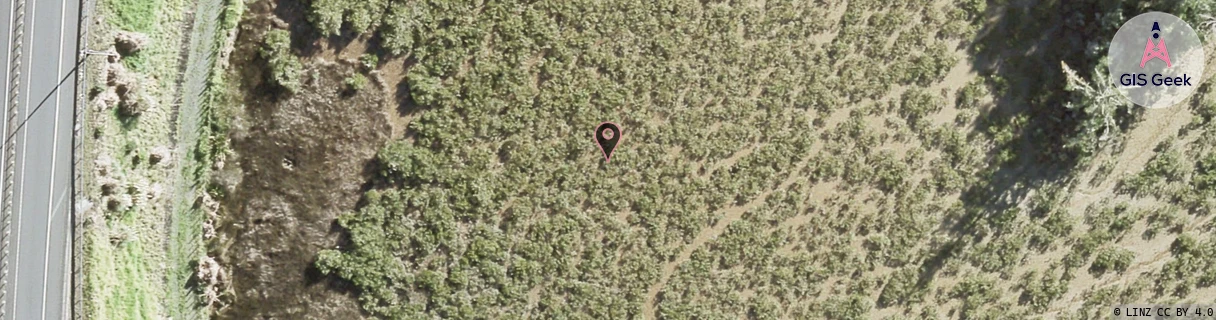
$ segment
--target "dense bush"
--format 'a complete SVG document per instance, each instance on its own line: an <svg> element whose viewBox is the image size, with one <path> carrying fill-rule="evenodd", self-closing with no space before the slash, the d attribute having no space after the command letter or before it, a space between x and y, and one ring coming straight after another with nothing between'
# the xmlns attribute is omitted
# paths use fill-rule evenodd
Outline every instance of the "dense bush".
<svg viewBox="0 0 1216 320"><path fill-rule="evenodd" d="M1191 180L1193 188L1203 196L1207 198L1216 198L1216 152L1209 152L1207 155L1202 157L1196 162L1194 176Z"/></svg>
<svg viewBox="0 0 1216 320"><path fill-rule="evenodd" d="M264 38L260 53L263 58L267 59L270 76L270 80L275 84L291 92L297 90L301 83L301 75L302 65L298 58L292 53L291 46L291 38L290 34L287 30L275 29L266 33Z"/></svg>
<svg viewBox="0 0 1216 320"><path fill-rule="evenodd" d="M1108 76L1104 68L1096 66L1092 73L1093 83L1089 82L1067 65L1061 62L1061 67L1068 85L1064 88L1074 94L1073 100L1065 106L1081 115L1077 134L1069 137L1066 147L1078 153L1084 162L1110 143L1117 135L1120 125L1117 115L1121 113L1130 114L1133 105L1114 89L1113 82Z"/></svg>
<svg viewBox="0 0 1216 320"><path fill-rule="evenodd" d="M872 307L872 303L865 297L857 295L839 296L830 298L821 306L822 315L828 318L835 319L849 320L858 319L866 319L869 312Z"/></svg>
<svg viewBox="0 0 1216 320"><path fill-rule="evenodd" d="M1062 297L1068 288L1068 280L1052 272L1048 272L1041 274L1035 271L1032 271L1024 274L1021 280L1020 285L1023 291L1019 300L1023 303L1029 305L1037 312L1044 312L1050 303Z"/></svg>
<svg viewBox="0 0 1216 320"><path fill-rule="evenodd" d="M1144 170L1137 174L1120 182L1120 190L1135 195L1151 195L1164 198L1176 196L1173 191L1179 191L1168 189L1169 185L1185 180L1188 172L1188 166L1183 162L1181 153L1167 146L1163 146L1163 150L1155 155L1145 166ZM1195 182L1203 182L1203 177Z"/></svg>
<svg viewBox="0 0 1216 320"><path fill-rule="evenodd" d="M383 13L389 4L389 0L367 0L355 1L333 0L312 0L311 3L309 19L323 35L339 35L344 23L349 23L355 33L362 33L374 30L379 24Z"/></svg>
<svg viewBox="0 0 1216 320"><path fill-rule="evenodd" d="M1036 129L1026 113L968 121L985 132L933 118L952 103L978 114L987 99L1010 92L1015 82L993 77L966 85L951 102L940 81L959 59L941 35L970 33L986 9L983 1L958 2L939 12L926 2L853 1L830 8L797 1L769 0L763 6L689 1L538 1L529 3L389 0L354 4L316 0L309 18L324 35L372 32L384 51L370 55L404 67L402 99L422 107L407 129L409 138L389 143L376 156L378 190L368 191L360 209L338 220L350 233L351 244L319 254L318 269L352 281L370 315L392 318L674 318L679 319L773 317L858 319L887 306L915 308L936 287L944 300L957 299L961 318L1016 318L1060 297L1063 280L1139 219L1139 210L1096 210L1085 217L1094 227L1084 230L1066 209L1067 198L1052 198L1039 208L984 206L982 188L1007 189L992 173L1018 161L1022 134ZM1006 299L996 278L1015 279L1032 246L1044 251L1061 243L1073 246L1063 269L1025 275L1026 308ZM609 164L602 161L588 131L603 120L623 125L626 138ZM938 277L962 277L958 285L944 287ZM945 31L952 17L968 20ZM363 67L372 70L379 62L366 57ZM1070 239L1075 228L1086 231L1081 239Z"/></svg>
<svg viewBox="0 0 1216 320"><path fill-rule="evenodd" d="M1097 254L1089 269L1091 273L1100 274L1110 271L1121 273L1127 270L1134 258L1134 253L1125 249L1113 247L1107 247L1100 250Z"/></svg>
<svg viewBox="0 0 1216 320"><path fill-rule="evenodd" d="M348 77L343 80L343 84L347 87L347 89L356 91L361 90L367 86L368 82L367 77L362 74L355 74Z"/></svg>
<svg viewBox="0 0 1216 320"><path fill-rule="evenodd" d="M367 54L360 55L359 62L363 69L367 71L374 70L379 66L380 61L379 56L369 53Z"/></svg>
<svg viewBox="0 0 1216 320"><path fill-rule="evenodd" d="M919 283L919 272L914 268L905 268L891 274L888 279L884 288L879 296L878 303L879 306L888 306L912 302L917 302L927 293L927 288L921 287Z"/></svg>
<svg viewBox="0 0 1216 320"><path fill-rule="evenodd" d="M951 296L962 300L961 313L962 318L980 318L984 313L984 308L992 308L1000 295L997 289L995 281L981 276L970 276L965 278L954 287L950 293Z"/></svg>
<svg viewBox="0 0 1216 320"><path fill-rule="evenodd" d="M930 93L923 90L914 88L904 92L901 96L901 100L899 113L907 119L911 127L918 128L923 127L922 121L932 113L939 111L942 105L940 101Z"/></svg>
<svg viewBox="0 0 1216 320"><path fill-rule="evenodd" d="M1216 239L1209 234L1207 239L1198 239L1192 234L1181 234L1171 245L1170 249L1174 259L1167 262L1158 275L1155 284L1158 293L1182 297L1186 295L1195 289L1216 285Z"/></svg>

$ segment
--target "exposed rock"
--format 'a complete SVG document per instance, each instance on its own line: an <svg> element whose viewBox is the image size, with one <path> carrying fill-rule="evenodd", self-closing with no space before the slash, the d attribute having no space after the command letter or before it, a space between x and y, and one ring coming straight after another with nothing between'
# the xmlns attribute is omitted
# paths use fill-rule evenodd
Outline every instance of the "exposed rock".
<svg viewBox="0 0 1216 320"><path fill-rule="evenodd" d="M99 94L98 99L101 103L97 106L101 111L118 106L120 114L127 116L137 116L148 109L154 106L155 101L147 95L141 84L140 77L136 74L129 71L120 63L110 63L105 66L107 88Z"/></svg>
<svg viewBox="0 0 1216 320"><path fill-rule="evenodd" d="M105 51L107 55L106 61L109 63L114 64L118 63L121 59L121 55L120 55L112 48L109 49Z"/></svg>
<svg viewBox="0 0 1216 320"><path fill-rule="evenodd" d="M101 155L96 159L94 161L94 169L97 171L97 175L102 177L106 176L109 172L110 168L113 164L113 160L109 156L105 155Z"/></svg>
<svg viewBox="0 0 1216 320"><path fill-rule="evenodd" d="M149 153L148 160L150 165L158 165L167 159L171 153L169 149L165 147L161 146L152 149Z"/></svg>
<svg viewBox="0 0 1216 320"><path fill-rule="evenodd" d="M110 229L109 240L111 244L116 246L121 244L126 241L129 236L129 231L124 228L120 228L111 230Z"/></svg>
<svg viewBox="0 0 1216 320"><path fill-rule="evenodd" d="M203 236L204 240L209 240L213 238L217 235L215 227L211 220L204 221L203 230Z"/></svg>
<svg viewBox="0 0 1216 320"><path fill-rule="evenodd" d="M361 319L358 301L349 294L332 289L328 278L316 279L302 270L316 262L316 253L340 242L339 235L333 232L333 222L340 214L355 211L368 177L363 172L366 163L375 159L377 152L390 137L391 127L383 109L387 97L378 90L363 90L344 97L339 90L344 76L354 72L354 66L308 61L312 69L318 71L317 83L303 87L295 95L266 104L258 103L246 107L252 109L273 108L274 112L251 112L241 125L246 131L232 140L233 157L223 160L228 169L216 170L235 175L224 180L237 183L223 198L222 219L215 221L216 239L221 239L225 247L220 258L229 276L233 294L232 305L220 312L219 319ZM293 162L292 171L283 167L285 157Z"/></svg>
<svg viewBox="0 0 1216 320"><path fill-rule="evenodd" d="M291 27L290 26L286 21L276 16L271 18L271 23L275 28L280 29L288 29Z"/></svg>
<svg viewBox="0 0 1216 320"><path fill-rule="evenodd" d="M113 196L109 197L106 201L106 207L109 212L120 212L124 211L128 209L132 206L133 202L132 197L128 194L120 194Z"/></svg>
<svg viewBox="0 0 1216 320"><path fill-rule="evenodd" d="M227 282L227 274L220 266L218 262L213 258L208 256L200 259L197 271L196 276L203 288L202 296L206 305L210 306L218 302L220 293L219 287Z"/></svg>
<svg viewBox="0 0 1216 320"><path fill-rule="evenodd" d="M131 83L134 75L129 72L123 64L119 63L111 63L106 65L106 77L107 85L116 87L122 84Z"/></svg>
<svg viewBox="0 0 1216 320"><path fill-rule="evenodd" d="M106 181L101 185L101 195L106 196L114 195L117 191L119 187L117 181L112 180Z"/></svg>
<svg viewBox="0 0 1216 320"><path fill-rule="evenodd" d="M99 111L105 111L110 109L116 107L120 99L116 91L111 89L107 89L98 95L95 101L95 108Z"/></svg>
<svg viewBox="0 0 1216 320"><path fill-rule="evenodd" d="M213 239L217 234L215 227L215 223L218 219L218 213L220 205L218 201L211 197L209 193L203 192L197 201L197 205L203 210L207 217L204 222L203 227L203 236L205 240Z"/></svg>
<svg viewBox="0 0 1216 320"><path fill-rule="evenodd" d="M119 31L115 37L115 48L119 54L125 57L135 54L142 50L150 42L150 38L146 34L134 32Z"/></svg>
<svg viewBox="0 0 1216 320"><path fill-rule="evenodd" d="M372 83L381 88L385 88L386 81L383 74L378 70L373 70L369 72L368 76Z"/></svg>
<svg viewBox="0 0 1216 320"><path fill-rule="evenodd" d="M158 198L164 193L164 189L162 185L157 183L148 187L145 191L145 198L148 200L153 200Z"/></svg>
<svg viewBox="0 0 1216 320"><path fill-rule="evenodd" d="M285 169L290 170L294 170L294 161L288 158L283 158L282 161L281 166Z"/></svg>
<svg viewBox="0 0 1216 320"><path fill-rule="evenodd" d="M118 105L118 110L121 115L132 117L140 115L145 111L153 107L154 102L152 98L146 95L141 86L132 83L128 84L121 84L116 87L116 91L120 98Z"/></svg>

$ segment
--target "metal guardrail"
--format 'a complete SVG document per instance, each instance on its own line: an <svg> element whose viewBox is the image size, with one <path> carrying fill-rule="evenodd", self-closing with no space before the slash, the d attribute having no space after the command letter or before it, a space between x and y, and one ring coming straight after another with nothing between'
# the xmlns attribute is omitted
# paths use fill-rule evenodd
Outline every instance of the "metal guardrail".
<svg viewBox="0 0 1216 320"><path fill-rule="evenodd" d="M82 66L77 68L76 89L77 96L74 102L73 139L72 154L73 158L71 171L73 179L70 210L71 230L71 264L69 277L71 286L70 300L71 306L71 318L75 320L84 319L83 280L84 265L83 256L83 224L86 218L84 215L87 210L82 210L81 206L86 202L84 190L86 190L84 175L85 171L79 170L87 152L84 142L84 134L89 124L85 121L88 108L86 95L90 68L88 63L84 63L86 58L93 54L88 48L89 44L89 33L94 5L94 0L80 0L80 10L77 45L78 50L77 61Z"/></svg>
<svg viewBox="0 0 1216 320"><path fill-rule="evenodd" d="M0 262L0 319L6 318L8 296L7 291L9 243L13 198L13 182L15 159L15 142L5 139L5 147L6 151L4 156L6 168L3 174L3 189L4 201L0 210ZM21 61L23 49L23 43L25 16L25 0L17 0L13 23L14 30L9 41L13 41L10 73L11 85L9 89L10 103L8 109L6 137L12 134L15 128L19 109L17 99L19 91Z"/></svg>

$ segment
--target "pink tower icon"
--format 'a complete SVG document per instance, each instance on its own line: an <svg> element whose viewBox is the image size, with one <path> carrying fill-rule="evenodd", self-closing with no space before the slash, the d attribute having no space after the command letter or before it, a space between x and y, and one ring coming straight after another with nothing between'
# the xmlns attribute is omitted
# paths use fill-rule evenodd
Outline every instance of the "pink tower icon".
<svg viewBox="0 0 1216 320"><path fill-rule="evenodd" d="M1168 68L1172 66L1164 39L1160 38L1160 29L1158 23L1154 22L1152 29L1153 33L1152 38L1160 39L1155 46L1152 39L1148 39L1141 59L1140 67L1144 68L1146 62L1155 58L1160 59L1166 63Z"/></svg>

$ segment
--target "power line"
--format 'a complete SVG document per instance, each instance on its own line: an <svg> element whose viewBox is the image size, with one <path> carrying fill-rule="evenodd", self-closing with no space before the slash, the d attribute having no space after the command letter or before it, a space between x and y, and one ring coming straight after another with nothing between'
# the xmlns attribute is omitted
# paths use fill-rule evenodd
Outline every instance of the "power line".
<svg viewBox="0 0 1216 320"><path fill-rule="evenodd" d="M22 120L5 140L5 144L9 143L26 124L45 104L51 97L58 93L59 90L66 80L75 74L81 65L83 65L85 61L81 58L77 63L57 84L52 91L48 93L36 107L27 114L26 118Z"/></svg>

